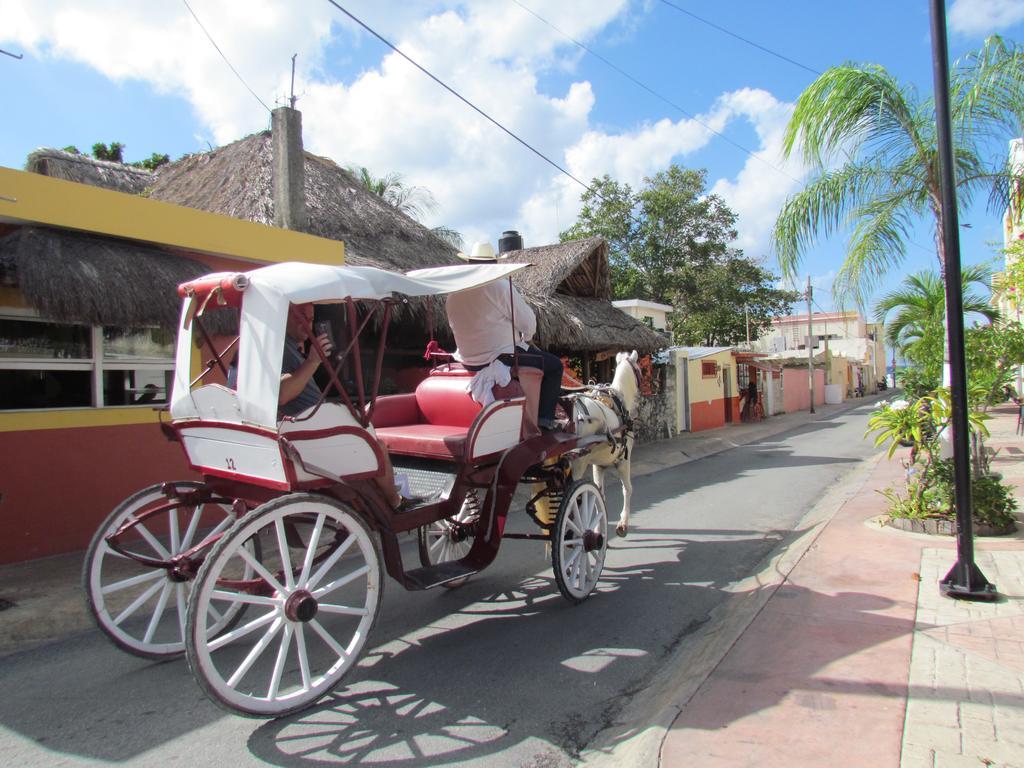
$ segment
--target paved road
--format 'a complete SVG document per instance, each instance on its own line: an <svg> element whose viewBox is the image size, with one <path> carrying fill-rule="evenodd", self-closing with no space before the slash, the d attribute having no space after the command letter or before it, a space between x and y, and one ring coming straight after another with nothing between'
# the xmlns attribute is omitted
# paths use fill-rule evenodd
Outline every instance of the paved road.
<svg viewBox="0 0 1024 768"><path fill-rule="evenodd" d="M393 767L442 765L555 767L569 764L631 705L674 671L664 667L680 648L701 638L714 610L734 598L737 583L759 568L778 547L800 536L799 523L826 491L874 451L862 437L868 408L862 407L753 444L644 477L635 484L633 533L612 542L599 594L577 607L559 597L541 543L507 541L495 565L459 590L409 594L390 581L369 653L343 689L313 709L292 718L268 722L228 716L203 697L183 661L156 664L123 654L94 632L81 633L46 646L8 656L0 664L0 765L83 765L88 763L312 766L337 763ZM608 507L617 511L620 495L612 479Z"/></svg>

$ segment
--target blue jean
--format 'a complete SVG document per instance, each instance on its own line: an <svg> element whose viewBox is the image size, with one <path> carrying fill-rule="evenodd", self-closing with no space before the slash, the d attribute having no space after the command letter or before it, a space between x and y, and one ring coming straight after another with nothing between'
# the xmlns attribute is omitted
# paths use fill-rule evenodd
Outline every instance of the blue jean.
<svg viewBox="0 0 1024 768"><path fill-rule="evenodd" d="M527 350L518 352L518 365L540 369L543 373L538 409L538 421L541 427L550 427L554 421L557 403L560 392L563 373L563 366L560 358L553 354L542 350L531 344ZM500 355L499 360L507 365L512 366L516 363L515 355L511 354Z"/></svg>
<svg viewBox="0 0 1024 768"><path fill-rule="evenodd" d="M542 350L531 344L526 351L519 350L517 365L539 369L543 372L538 408L538 422L541 427L551 427L554 421L557 403L561 388L563 366L560 357ZM509 353L500 355L497 359L504 364L512 367L517 364L516 355ZM465 368L472 371L481 370L484 366L474 366L466 365Z"/></svg>

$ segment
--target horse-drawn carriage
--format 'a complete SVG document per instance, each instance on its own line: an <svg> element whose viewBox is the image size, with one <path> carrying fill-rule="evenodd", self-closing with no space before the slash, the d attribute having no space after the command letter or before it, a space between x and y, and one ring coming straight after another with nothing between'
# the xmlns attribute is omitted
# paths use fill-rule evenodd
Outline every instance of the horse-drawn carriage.
<svg viewBox="0 0 1024 768"><path fill-rule="evenodd" d="M598 418L581 407L578 430L539 432L527 368L520 369L521 391L495 390L493 402L481 406L467 391L473 375L455 364L437 365L412 393L378 396L387 330L393 306L404 298L438 296L502 280L526 265L464 265L397 274L373 268L280 264L240 274L214 274L183 285L174 386L163 431L180 444L200 481L172 481L146 488L123 502L99 529L87 553L84 578L89 605L100 628L121 648L141 656L161 658L185 653L198 682L214 701L233 711L254 716L279 716L305 708L334 688L360 658L381 606L384 570L409 591L460 584L495 560L503 536L549 541L556 584L566 598L577 603L591 595L601 575L607 544L607 516L601 487L580 477L591 451L628 445L628 414L602 429L586 426ZM282 356L289 313L305 330L329 380L318 403L292 418L278 415ZM336 355L323 348L297 304L321 304L347 327ZM504 529L515 489L528 482L532 494L526 510L540 531L513 535ZM389 468L419 495L418 503L392 507L378 481ZM221 308L237 309L237 335L216 336L206 320ZM416 534L419 563L404 563L401 536ZM214 352L202 372L192 380L198 341ZM369 328L378 339L375 352L367 359L359 343ZM234 386L208 382L218 369Z"/></svg>

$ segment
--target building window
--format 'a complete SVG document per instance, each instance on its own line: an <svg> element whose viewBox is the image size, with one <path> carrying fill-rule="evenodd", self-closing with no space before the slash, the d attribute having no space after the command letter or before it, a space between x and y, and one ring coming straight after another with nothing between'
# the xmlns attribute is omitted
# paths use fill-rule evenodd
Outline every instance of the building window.
<svg viewBox="0 0 1024 768"><path fill-rule="evenodd" d="M34 313L6 310L0 317L0 410L17 410L162 404L167 402L174 366L174 335L157 328L106 327L54 322L37 317Z"/></svg>
<svg viewBox="0 0 1024 768"><path fill-rule="evenodd" d="M702 378L715 378L717 374L717 363L713 361L702 361L701 366Z"/></svg>

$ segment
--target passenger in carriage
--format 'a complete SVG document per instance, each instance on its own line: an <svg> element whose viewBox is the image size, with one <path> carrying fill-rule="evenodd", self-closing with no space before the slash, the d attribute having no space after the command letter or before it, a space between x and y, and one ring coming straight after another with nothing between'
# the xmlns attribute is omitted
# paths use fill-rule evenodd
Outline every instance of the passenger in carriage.
<svg viewBox="0 0 1024 768"><path fill-rule="evenodd" d="M543 430L555 429L555 410L560 392L563 368L560 358L535 346L531 341L536 331L536 316L517 289L503 280L449 295L447 301L447 314L457 347L455 356L469 371L481 371L497 360L511 367L516 364L540 369L543 373L538 410L538 425ZM490 243L476 242L469 254L459 253L459 257L471 263L496 263L498 258ZM517 361L515 353L517 347L522 352Z"/></svg>
<svg viewBox="0 0 1024 768"><path fill-rule="evenodd" d="M299 317L290 311L288 315L279 398L279 408L282 415L295 416L316 404L322 396L322 391L314 379L314 375L321 365L321 358L311 347L306 355L301 349L308 336L306 328L311 326L314 314L313 304L294 305L298 311ZM399 492L395 482L393 470L387 450L382 445L384 473L374 479L389 504L396 510L424 501L422 499L405 499ZM324 352L329 357L333 351L333 343L327 333L316 336Z"/></svg>

